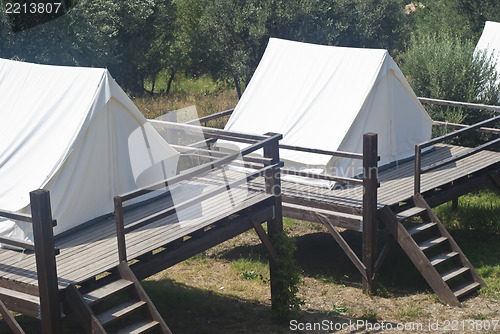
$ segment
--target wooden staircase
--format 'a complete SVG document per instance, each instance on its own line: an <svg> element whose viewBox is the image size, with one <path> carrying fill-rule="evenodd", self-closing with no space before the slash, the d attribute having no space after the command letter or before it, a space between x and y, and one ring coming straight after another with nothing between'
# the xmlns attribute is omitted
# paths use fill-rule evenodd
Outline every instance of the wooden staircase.
<svg viewBox="0 0 500 334"><path fill-rule="evenodd" d="M87 333L97 334L112 333L120 334L129 333L137 334L148 333L166 333L171 334L171 332L126 262L121 262L116 269L119 276L108 284L82 294L75 285L70 285L65 292L66 301L81 323Z"/></svg>
<svg viewBox="0 0 500 334"><path fill-rule="evenodd" d="M380 210L380 219L388 228L396 240L406 253L441 301L452 306L459 306L459 300L486 285L441 222L421 195L413 196L412 201L400 211L395 212L387 206Z"/></svg>

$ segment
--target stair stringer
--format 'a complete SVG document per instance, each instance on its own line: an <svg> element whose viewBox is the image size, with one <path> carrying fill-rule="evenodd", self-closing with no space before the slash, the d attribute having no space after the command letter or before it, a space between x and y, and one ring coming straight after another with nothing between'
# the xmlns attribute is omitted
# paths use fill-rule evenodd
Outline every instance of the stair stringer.
<svg viewBox="0 0 500 334"><path fill-rule="evenodd" d="M380 218L385 224L393 235L398 243L400 245L419 271L440 300L447 304L454 306L461 305L449 287L442 279L440 275L423 252L422 252L417 244L405 228L398 220L396 216L389 206L385 206L380 211Z"/></svg>
<svg viewBox="0 0 500 334"><path fill-rule="evenodd" d="M24 330L22 329L20 325L14 317L7 308L6 306L0 298L0 313L8 325L15 334L25 334Z"/></svg>
<svg viewBox="0 0 500 334"><path fill-rule="evenodd" d="M96 317L96 316L92 310L89 306L84 300L82 295L78 289L73 283L65 289L65 298L72 311L73 311L83 327L86 333L97 334L105 334L107 333Z"/></svg>
<svg viewBox="0 0 500 334"><path fill-rule="evenodd" d="M113 269L118 275L111 283L86 294L82 294L78 288L72 284L65 290L64 295L67 303L82 325L85 332L91 334L108 334L105 326L109 325L111 321L119 319L119 317L104 320L101 312L99 315L95 313L92 306L102 301L120 291L127 291L134 292L135 298L138 298L146 308L153 322L150 323L153 327L147 327L148 323L131 323L132 327L136 324L140 326L146 325L147 328L141 327L140 333L147 332L154 327L157 330L163 334L172 334L170 330L136 277L126 262L121 262L118 266ZM100 297L96 297L95 292L102 289L108 289L105 294L101 295ZM128 325L127 329L118 330L118 333L133 331L135 333L138 327L130 329ZM111 314L121 309L119 304L117 308L109 310ZM114 289L109 289L110 285L114 285ZM121 318L128 313L122 313ZM91 302L89 297L94 297ZM103 319L103 323L98 319Z"/></svg>
<svg viewBox="0 0 500 334"><path fill-rule="evenodd" d="M486 287L485 283L460 248L441 221L439 219L425 200L420 194L416 194L413 198L415 204L426 209L432 221L436 223L440 231L443 236L447 237L450 244L452 250L458 252L463 265L469 269L472 276L475 282L481 284L481 286Z"/></svg>
<svg viewBox="0 0 500 334"><path fill-rule="evenodd" d="M122 261L118 266L118 270L121 277L130 281L133 283L140 299L146 303L148 309L150 314L154 320L158 322L161 328L162 333L167 334L172 334L166 323L154 305L138 280L126 262Z"/></svg>

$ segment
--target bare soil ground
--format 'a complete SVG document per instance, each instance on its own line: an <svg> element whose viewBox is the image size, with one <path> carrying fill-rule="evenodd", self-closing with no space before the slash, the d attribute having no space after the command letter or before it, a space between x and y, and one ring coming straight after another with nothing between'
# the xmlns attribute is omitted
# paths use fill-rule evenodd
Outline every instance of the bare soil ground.
<svg viewBox="0 0 500 334"><path fill-rule="evenodd" d="M305 303L290 322L278 324L272 322L270 314L270 301L269 274L266 266L267 256L256 234L250 231L213 248L203 254L177 265L145 281L146 288L160 292L158 285L167 285L163 296L153 294L156 304L160 304L165 318L174 333L325 333L329 332L348 333L491 333L500 332L500 298L480 294L464 301L460 307L452 307L441 304L400 249L396 246L384 266L379 282L378 296L368 296L361 292L361 277L342 251L321 226L305 222L293 222L288 232L297 239L297 260L302 268L303 282L300 289L300 297ZM343 232L354 249L360 244L360 234L352 232ZM164 302L166 298L179 298L178 302ZM256 277L246 280L252 270ZM175 294L171 289L179 289Z"/></svg>
<svg viewBox="0 0 500 334"><path fill-rule="evenodd" d="M266 252L255 232L250 231L225 242L205 252L155 275L142 282L150 297L173 332L177 334L291 333L500 333L500 297L497 289L482 292L464 301L460 307L451 307L440 303L401 249L395 247L383 266L379 281L379 290L376 296L364 295L361 290L361 276L334 240L322 226L306 222L287 221L286 226L290 236L295 237L297 245L296 259L301 268L303 279L299 295L304 302L299 312L288 322L278 323L272 322L268 265ZM40 321L22 316L16 316L26 333L40 333ZM79 324L70 317L65 317L63 333L83 333ZM342 233L353 249L360 249L360 233L346 231ZM11 333L4 321L0 321L0 333Z"/></svg>

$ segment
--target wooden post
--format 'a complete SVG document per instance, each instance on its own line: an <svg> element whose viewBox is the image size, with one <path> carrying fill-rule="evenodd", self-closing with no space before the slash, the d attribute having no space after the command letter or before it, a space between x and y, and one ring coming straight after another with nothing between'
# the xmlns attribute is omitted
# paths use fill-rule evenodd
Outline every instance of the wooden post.
<svg viewBox="0 0 500 334"><path fill-rule="evenodd" d="M49 192L41 189L30 193L30 199L33 224L36 263L38 280L40 304L40 312L42 323L42 333L47 334L57 334L61 333L61 313L57 274L53 232L53 222L52 218Z"/></svg>
<svg viewBox="0 0 500 334"><path fill-rule="evenodd" d="M375 274L374 267L377 256L377 201L378 175L377 163L378 159L377 138L377 134L371 133L363 134L363 185L364 189L363 200L363 223L362 232L363 236L362 253L362 261L366 268L368 279L363 279L363 292L376 293L376 285L374 275Z"/></svg>
<svg viewBox="0 0 500 334"><path fill-rule="evenodd" d="M119 263L123 262L127 262L126 245L124 227L123 207L122 198L118 196L115 196L114 199L115 214L116 226L116 231L118 247Z"/></svg>
<svg viewBox="0 0 500 334"><path fill-rule="evenodd" d="M415 144L415 155L414 176L414 193L415 195L419 193L420 193L421 187L421 150L419 146Z"/></svg>
<svg viewBox="0 0 500 334"><path fill-rule="evenodd" d="M275 236L283 231L282 199L281 198L281 185L280 181L279 168L276 168L266 172L265 177L266 192L274 195L274 218L267 222L268 234L271 242L274 242ZM282 282L278 281L276 275L277 269L278 271L277 263L271 259L269 262L270 264L270 271L271 291L272 309L278 309L280 304L286 303L286 301L279 297L279 293L282 289ZM269 164L274 164L279 162L279 145L278 141L273 141L264 147L264 157L273 159ZM281 307L286 307L285 305L281 305ZM280 257L278 253L276 257Z"/></svg>

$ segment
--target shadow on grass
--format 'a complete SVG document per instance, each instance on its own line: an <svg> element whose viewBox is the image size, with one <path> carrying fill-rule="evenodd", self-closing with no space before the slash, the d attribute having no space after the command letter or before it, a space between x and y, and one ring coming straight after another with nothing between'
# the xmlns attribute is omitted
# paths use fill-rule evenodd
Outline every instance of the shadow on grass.
<svg viewBox="0 0 500 334"><path fill-rule="evenodd" d="M322 232L314 232L295 237L297 248L295 255L298 264L301 268L304 276L318 279L326 283L334 283L352 287L361 288L361 275L354 265L330 234ZM387 258L381 270L378 282L382 289L390 289L389 294L410 294L427 290L428 286L401 248L396 244ZM232 261L244 258L267 263L268 259L266 251L262 244L256 245L245 245L237 246L218 254L214 255L225 260ZM357 255L361 259L361 233L347 230L340 233ZM381 232L379 250L382 246L386 235Z"/></svg>
<svg viewBox="0 0 500 334"><path fill-rule="evenodd" d="M143 285L162 316L163 316L173 333L274 333L289 333L289 322L279 323L273 322L271 316L271 305L263 304L253 300L246 300L233 296L223 295L212 291L196 288L167 279L153 281L144 281ZM323 312L309 312L301 311L293 318L303 322L321 321L325 319L335 322L349 322L349 318L336 314L327 314Z"/></svg>
<svg viewBox="0 0 500 334"><path fill-rule="evenodd" d="M213 291L196 288L168 279L161 279L153 281L145 281L141 283L173 333L199 334L218 333L222 334L245 333L290 333L289 322L275 323L271 317L271 304L263 304L253 300L248 300L232 296L224 295ZM300 322L319 322L326 320L336 323L348 323L354 319L334 313L300 311L292 318ZM41 333L41 321L23 315L15 317L28 334ZM63 326L62 333L84 334L74 316L70 315L63 319ZM10 330L4 321L0 321L0 333L10 333Z"/></svg>

